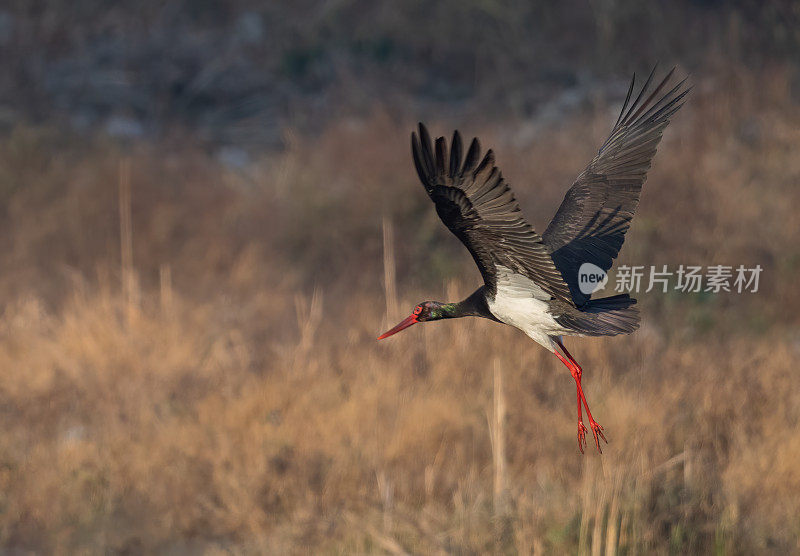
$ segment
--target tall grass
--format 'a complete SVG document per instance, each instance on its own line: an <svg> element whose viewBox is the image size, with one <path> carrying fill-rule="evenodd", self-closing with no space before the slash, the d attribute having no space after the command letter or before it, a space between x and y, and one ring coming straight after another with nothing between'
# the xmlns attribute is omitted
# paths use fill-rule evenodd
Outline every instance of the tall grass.
<svg viewBox="0 0 800 556"><path fill-rule="evenodd" d="M298 137L284 153L265 156L243 173L226 170L200 148L183 141L121 150L100 140L75 141L44 129L18 128L0 144L2 176L0 359L0 538L7 549L50 551L184 551L382 553L582 552L586 553L794 551L800 541L800 444L796 379L798 295L792 279L800 256L795 208L800 200L800 114L791 100L786 73L770 68L761 73L700 79L692 99L667 132L622 257L628 263L760 263L765 269L759 294L707 296L642 295L644 324L633 337L570 341L569 349L582 362L587 396L610 441L603 455L577 453L573 380L559 362L515 330L475 319L418 326L379 344L376 335L421 299L465 296L479 283L470 258L442 227L416 181L407 151L408 124L379 113L362 122L334 124L318 137ZM500 163L530 218L540 230L610 125L611 100L599 99L528 141L514 140L519 123L461 129L496 147ZM444 133L454 122L431 123ZM135 302L127 284L139 284Z"/></svg>

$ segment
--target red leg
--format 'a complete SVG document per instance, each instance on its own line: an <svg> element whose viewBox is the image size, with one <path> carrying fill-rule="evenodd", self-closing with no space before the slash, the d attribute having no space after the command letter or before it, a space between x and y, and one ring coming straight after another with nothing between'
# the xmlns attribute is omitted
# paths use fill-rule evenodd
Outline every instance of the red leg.
<svg viewBox="0 0 800 556"><path fill-rule="evenodd" d="M580 448L581 439L585 434L586 429L582 421L582 416L580 413L581 400L586 411L598 451L602 452L599 440L601 438L607 443L602 426L594 420L591 413L583 391L581 381L582 373L582 369L566 349L559 338L555 338L555 341L567 357L566 358L556 351L555 354L569 369L576 383L576 387L579 407L579 431L578 435Z"/></svg>
<svg viewBox="0 0 800 556"><path fill-rule="evenodd" d="M583 454L586 444L585 435L587 431L582 418L582 400L580 383L573 368L571 362L555 350L555 355L569 368L576 381L577 387L576 391L577 395L578 423L578 431L577 436L579 449Z"/></svg>

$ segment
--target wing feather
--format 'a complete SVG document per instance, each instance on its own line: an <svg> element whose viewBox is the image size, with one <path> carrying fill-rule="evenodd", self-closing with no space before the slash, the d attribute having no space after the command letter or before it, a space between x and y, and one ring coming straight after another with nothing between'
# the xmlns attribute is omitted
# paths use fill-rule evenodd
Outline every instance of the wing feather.
<svg viewBox="0 0 800 556"><path fill-rule="evenodd" d="M618 118L611 133L596 155L567 192L558 210L542 236L543 241L551 251L552 258L567 282L576 305L583 306L591 298L578 289L578 270L583 263L590 262L606 271L610 268L618 254L639 202L640 193L663 133L671 118L680 108L689 89L684 87L686 80L681 81L659 97L674 73L674 68L649 92L657 68L654 68L632 102L636 79L634 75Z"/></svg>
<svg viewBox="0 0 800 556"><path fill-rule="evenodd" d="M472 255L483 277L489 296L496 293L498 265L510 269L530 279L553 298L572 304L569 288L554 263L542 239L525 220L513 193L495 164L494 154L490 149L480 160L480 147L477 138L472 141L462 161L462 140L458 130L453 133L449 156L445 139L441 136L432 144L430 136L424 125L420 124L418 133L412 133L411 143L415 168L424 187L435 204L437 212L443 222L464 244Z"/></svg>

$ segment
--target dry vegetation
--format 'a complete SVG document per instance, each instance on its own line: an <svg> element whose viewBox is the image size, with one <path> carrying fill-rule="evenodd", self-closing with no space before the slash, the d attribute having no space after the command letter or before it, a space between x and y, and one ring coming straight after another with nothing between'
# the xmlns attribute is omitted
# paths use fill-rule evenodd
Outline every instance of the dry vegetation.
<svg viewBox="0 0 800 556"><path fill-rule="evenodd" d="M781 67L696 78L691 101L668 130L622 258L631 263L761 264L765 269L759 294L710 296L643 294L644 327L631 338L572 340L568 347L584 366L587 395L610 440L603 456L576 451L573 380L557 360L513 329L473 319L420 326L379 344L374 336L422 299L456 298L470 292L479 279L465 251L443 230L414 176L406 139L412 124L378 111L365 120L336 122L315 138L286 132L286 152L266 156L242 172L229 171L184 138L125 148L21 125L0 142L0 293L0 541L8 549L72 552L157 551L366 553L699 552L800 551L800 394L794 362L798 355L797 290L800 184L800 112L791 99L789 73ZM461 128L498 148L499 160L531 219L541 230L570 182L606 133L619 99L599 99L523 142L514 121ZM393 223L399 300L384 296L382 218ZM126 216L126 183L131 193L132 235L119 238ZM456 122L429 122L442 133Z"/></svg>

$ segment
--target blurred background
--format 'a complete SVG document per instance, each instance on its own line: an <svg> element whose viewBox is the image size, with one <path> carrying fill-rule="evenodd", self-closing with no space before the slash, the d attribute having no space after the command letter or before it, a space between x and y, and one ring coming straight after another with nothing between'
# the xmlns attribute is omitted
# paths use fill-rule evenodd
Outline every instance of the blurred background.
<svg viewBox="0 0 800 556"><path fill-rule="evenodd" d="M800 353L796 273L800 268L800 6L797 2L572 0L556 4L499 0L285 2L154 0L136 2L13 0L0 7L0 541L9 553L485 553L788 553L800 550L800 395L794 363ZM476 267L459 242L442 226L414 174L408 136L419 119L446 136L455 128L493 149L530 222L542 232L569 186L606 137L620 109L631 75L645 76L655 63L688 78L695 89L665 134L620 259L625 265L762 265L758 293L641 293L642 329L628 337L566 341L584 370L584 387L610 442L601 455L576 450L573 380L560 362L516 330L479 319L427 324L380 343L374 338L424 299L459 300L481 283Z"/></svg>

